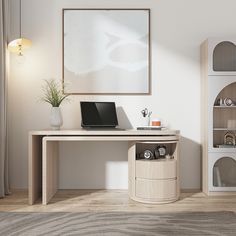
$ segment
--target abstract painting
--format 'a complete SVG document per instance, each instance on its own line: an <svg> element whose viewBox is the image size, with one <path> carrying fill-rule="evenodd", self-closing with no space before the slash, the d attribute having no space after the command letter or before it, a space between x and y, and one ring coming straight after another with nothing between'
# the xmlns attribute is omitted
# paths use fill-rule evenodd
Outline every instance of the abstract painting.
<svg viewBox="0 0 236 236"><path fill-rule="evenodd" d="M63 83L64 93L77 94L150 94L150 9L63 9Z"/></svg>

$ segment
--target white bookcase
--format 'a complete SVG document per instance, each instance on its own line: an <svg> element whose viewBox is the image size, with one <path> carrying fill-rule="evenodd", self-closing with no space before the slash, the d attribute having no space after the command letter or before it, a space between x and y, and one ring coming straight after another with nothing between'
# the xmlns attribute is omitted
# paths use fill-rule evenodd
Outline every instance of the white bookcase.
<svg viewBox="0 0 236 236"><path fill-rule="evenodd" d="M201 46L201 100L202 108L201 113L202 125L201 129L202 137L202 163L203 167L202 174L202 184L203 190L207 195L224 194L231 194L236 192L236 146L232 145L225 145L224 137L226 133L236 135L236 39L207 39ZM225 105L224 101L226 98L230 99L234 105Z"/></svg>

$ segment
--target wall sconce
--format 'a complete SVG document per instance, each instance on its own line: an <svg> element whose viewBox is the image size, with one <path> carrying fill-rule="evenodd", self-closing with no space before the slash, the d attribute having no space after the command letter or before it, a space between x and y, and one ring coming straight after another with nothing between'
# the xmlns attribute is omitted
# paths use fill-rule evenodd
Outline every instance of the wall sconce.
<svg viewBox="0 0 236 236"><path fill-rule="evenodd" d="M21 10L22 12L21 5L21 0L19 0L20 5L19 8L19 18L20 27L19 25L20 30L20 34L19 38L16 39L12 41L8 44L8 50L13 53L17 54L19 56L23 56L23 51L28 48L32 45L32 42L28 39L22 37L21 23Z"/></svg>

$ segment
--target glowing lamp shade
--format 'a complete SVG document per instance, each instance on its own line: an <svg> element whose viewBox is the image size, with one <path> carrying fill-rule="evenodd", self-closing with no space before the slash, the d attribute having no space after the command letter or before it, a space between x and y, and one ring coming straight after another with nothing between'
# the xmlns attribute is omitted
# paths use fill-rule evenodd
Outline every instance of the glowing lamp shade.
<svg viewBox="0 0 236 236"><path fill-rule="evenodd" d="M9 51L18 55L21 56L23 55L23 51L26 49L31 47L32 43L30 40L23 38L19 38L17 39L16 39L12 41L8 44L8 49Z"/></svg>

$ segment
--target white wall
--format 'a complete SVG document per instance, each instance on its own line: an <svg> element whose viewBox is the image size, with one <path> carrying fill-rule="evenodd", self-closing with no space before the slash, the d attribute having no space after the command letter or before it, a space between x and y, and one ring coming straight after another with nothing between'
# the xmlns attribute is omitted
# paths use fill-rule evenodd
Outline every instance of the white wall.
<svg viewBox="0 0 236 236"><path fill-rule="evenodd" d="M11 57L11 73L9 81L9 131L10 174L11 188L27 188L27 134L29 130L44 129L49 127L48 119L51 107L38 101L40 96L43 79L54 78L61 80L62 64L62 8L117 8L151 8L152 67L152 96L71 96L71 101L62 107L64 119L64 128L79 128L80 122L79 100L101 100L114 101L123 108L133 126L138 125L142 108L147 107L168 123L170 128L179 129L182 135L181 146L181 188L200 188L200 78L199 49L200 43L208 37L232 37L236 36L235 0L175 0L50 0L22 0L23 20L22 29L25 36L33 41L33 47L27 52L26 59L22 65L18 64L15 57ZM126 143L110 144L108 148L108 155L102 151L106 146L106 142L99 145L95 143L88 143L83 145L61 144L60 167L60 186L64 188L100 188L104 187L115 188L127 188L127 165L125 156L127 147ZM16 35L17 21L17 3L12 5L13 18L11 39ZM97 156L92 157L96 149ZM86 149L91 150L86 154ZM11 0L13 4L17 0Z"/></svg>

